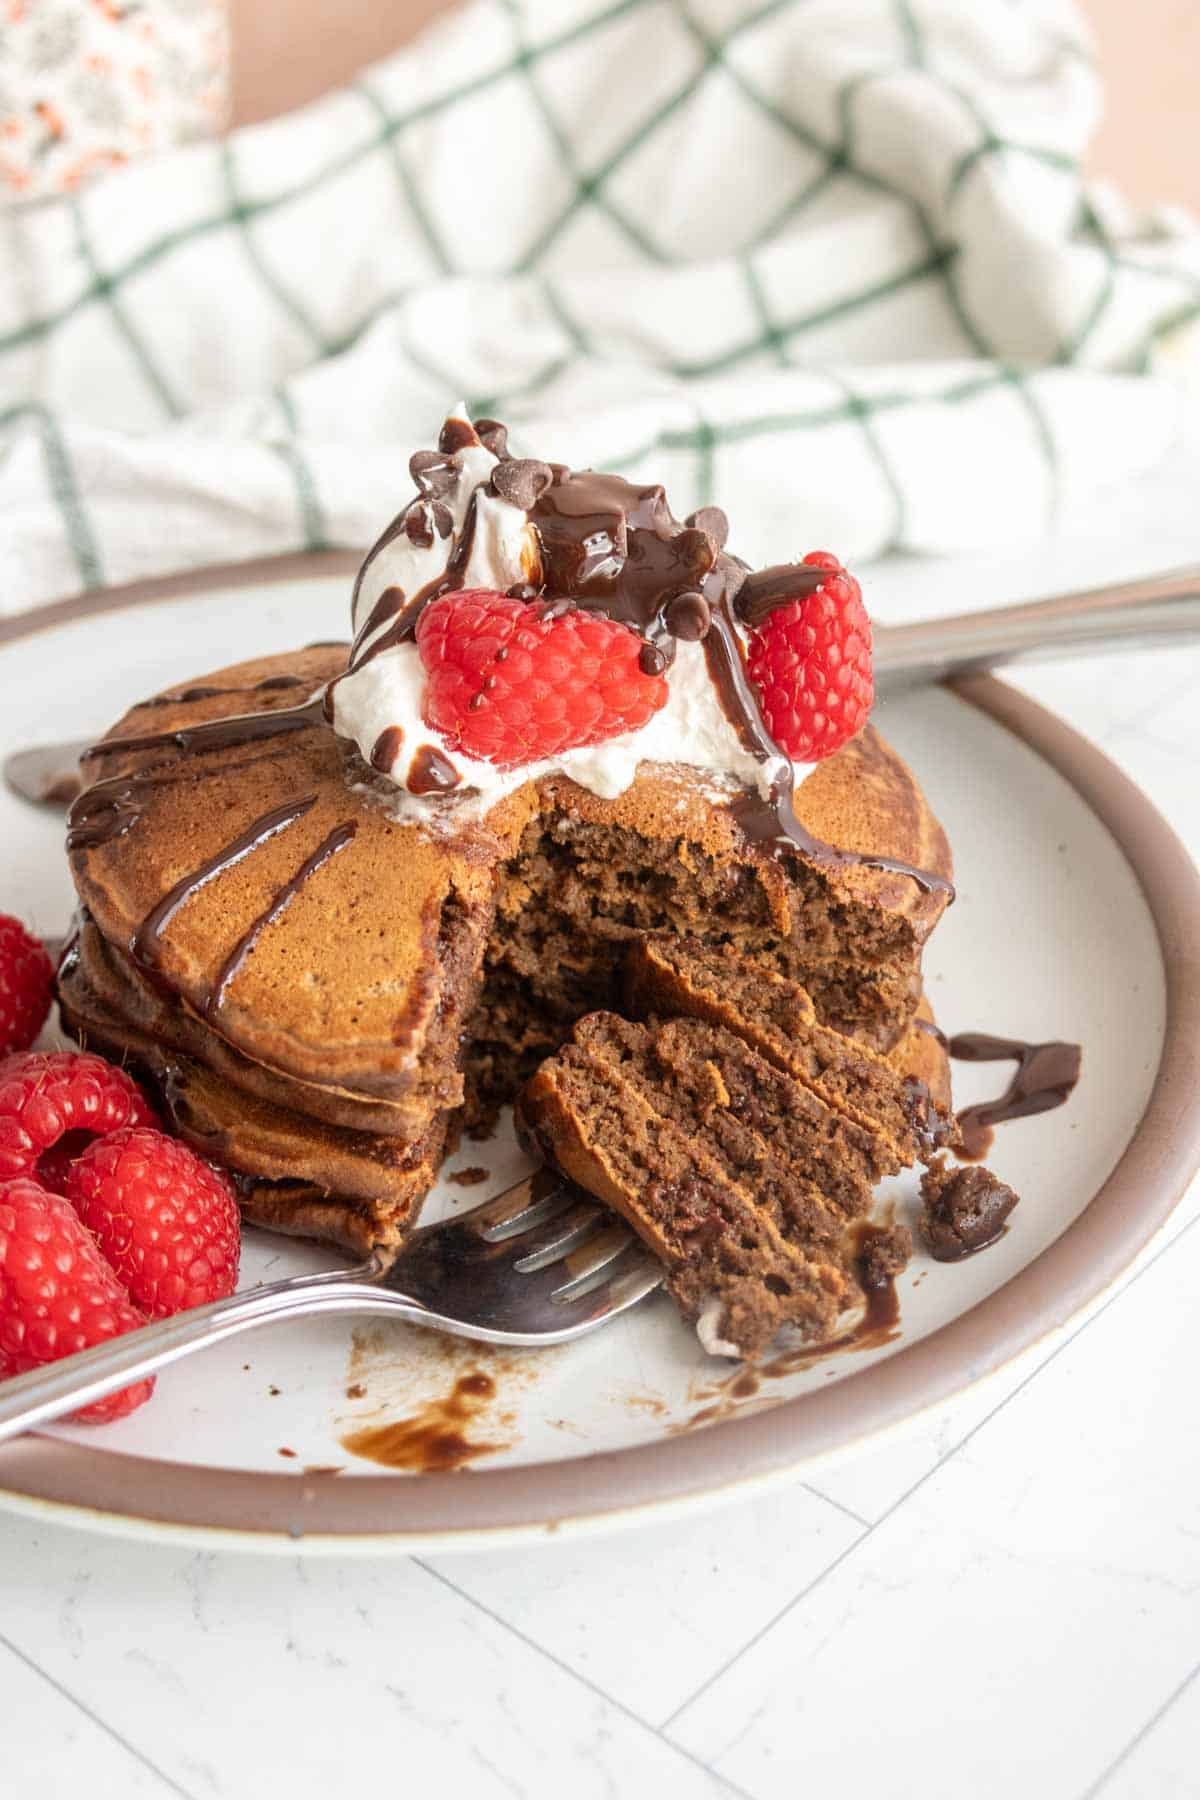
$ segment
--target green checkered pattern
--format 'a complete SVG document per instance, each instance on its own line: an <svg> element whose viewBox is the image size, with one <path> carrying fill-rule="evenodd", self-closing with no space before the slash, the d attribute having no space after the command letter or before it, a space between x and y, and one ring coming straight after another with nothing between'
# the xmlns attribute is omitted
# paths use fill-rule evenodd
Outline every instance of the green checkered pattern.
<svg viewBox="0 0 1200 1800"><path fill-rule="evenodd" d="M716 497L731 511L741 552L768 561L825 543L847 556L967 547L1043 527L1063 494L1131 476L1166 448L1176 415L1171 370L1192 354L1200 305L1200 239L1186 221L1137 219L1079 177L1097 90L1088 50L1059 0L975 0L969 9L920 0L479 0L342 93L287 119L136 167L71 198L0 219L0 609L14 609L87 585L270 551L365 543L406 495L405 460L455 400L508 419L521 449L664 481L680 513Z"/></svg>

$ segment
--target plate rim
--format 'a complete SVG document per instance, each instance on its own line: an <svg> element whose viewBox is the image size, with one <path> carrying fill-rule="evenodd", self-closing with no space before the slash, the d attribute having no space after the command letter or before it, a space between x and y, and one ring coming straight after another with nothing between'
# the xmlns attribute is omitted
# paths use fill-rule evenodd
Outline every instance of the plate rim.
<svg viewBox="0 0 1200 1800"><path fill-rule="evenodd" d="M1200 910L1200 870L1152 802L1100 750L1049 710L985 673L949 682L952 691L1015 735L1063 777L1110 833L1134 873L1154 923L1166 986L1166 1016L1159 1064L1146 1106L1115 1168L1070 1227L1002 1287L940 1329L831 1387L655 1443L540 1464L417 1477L357 1475L351 1480L172 1463L32 1435L0 1448L0 1507L87 1529L206 1547L246 1550L451 1551L535 1542L674 1516L693 1507L721 1504L791 1479L932 1409L993 1374L1061 1327L1110 1288L1171 1213L1200 1164L1200 957L1191 944ZM355 552L289 553L86 592L0 621L0 648L45 630L134 606L198 596L220 589L345 574L357 565Z"/></svg>

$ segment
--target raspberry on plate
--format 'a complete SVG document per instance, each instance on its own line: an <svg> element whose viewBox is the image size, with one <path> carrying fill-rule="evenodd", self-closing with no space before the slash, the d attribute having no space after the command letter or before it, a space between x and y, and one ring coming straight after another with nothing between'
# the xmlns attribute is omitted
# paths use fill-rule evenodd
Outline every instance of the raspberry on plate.
<svg viewBox="0 0 1200 1800"><path fill-rule="evenodd" d="M29 932L19 920L0 913L0 1056L28 1048L37 1036L48 1014L53 982L53 966L43 943Z"/></svg>
<svg viewBox="0 0 1200 1800"><path fill-rule="evenodd" d="M871 627L857 581L828 553L814 552L803 559L806 564L829 570L828 577L811 593L775 608L751 636L747 661L748 673L757 691L765 722L773 738L793 761L815 762L833 755L866 724L873 698Z"/></svg>
<svg viewBox="0 0 1200 1800"><path fill-rule="evenodd" d="M424 721L442 734L451 748L503 768L514 768L639 729L666 703L669 689L662 674L647 674L639 664L645 641L623 623L572 609L556 616L535 604L479 588L450 594L430 602L420 617L415 634L427 680L424 704Z"/></svg>
<svg viewBox="0 0 1200 1800"><path fill-rule="evenodd" d="M37 1172L39 1158L59 1143L69 1133L102 1136L126 1126L156 1124L156 1116L139 1087L121 1070L95 1054L70 1052L28 1053L0 1061L0 1180ZM51 1179L62 1181L61 1157Z"/></svg>
<svg viewBox="0 0 1200 1800"><path fill-rule="evenodd" d="M145 1323L90 1234L67 1201L27 1177L0 1182L0 1377L15 1376L111 1339ZM149 1398L155 1385L152 1376L85 1406L70 1416L75 1422L104 1423L126 1416Z"/></svg>
<svg viewBox="0 0 1200 1800"><path fill-rule="evenodd" d="M137 1306L156 1320L226 1296L235 1289L240 1255L240 1217L232 1183L182 1143L152 1129L134 1127L115 1132L94 1142L71 1166L64 1191Z"/></svg>

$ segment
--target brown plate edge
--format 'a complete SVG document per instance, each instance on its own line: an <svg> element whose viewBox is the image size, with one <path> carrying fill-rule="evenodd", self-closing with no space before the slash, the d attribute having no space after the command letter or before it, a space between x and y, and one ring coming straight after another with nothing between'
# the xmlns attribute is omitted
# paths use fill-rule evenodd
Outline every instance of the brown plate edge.
<svg viewBox="0 0 1200 1800"><path fill-rule="evenodd" d="M977 1307L886 1360L821 1391L659 1443L521 1468L408 1478L392 1476L308 1477L174 1464L32 1436L0 1449L0 1495L6 1503L65 1524L246 1549L349 1548L474 1548L667 1516L699 1501L730 1501L901 1424L979 1381L1064 1324L1115 1281L1170 1214L1200 1163L1200 956L1192 946L1200 910L1200 876L1179 839L1139 789L1087 740L1041 706L986 674L953 682L953 691L1014 733L1064 777L1112 834L1136 874L1156 927L1166 980L1167 1014L1160 1064L1145 1112L1117 1165L1084 1211L1054 1244ZM48 628L130 606L197 595L218 588L350 572L354 553L287 555L211 568L75 597L0 623L0 645Z"/></svg>

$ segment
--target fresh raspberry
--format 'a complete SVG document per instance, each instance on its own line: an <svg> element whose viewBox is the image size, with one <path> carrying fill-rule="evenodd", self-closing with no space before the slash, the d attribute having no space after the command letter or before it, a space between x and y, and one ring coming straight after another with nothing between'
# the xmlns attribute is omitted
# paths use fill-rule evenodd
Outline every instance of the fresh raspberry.
<svg viewBox="0 0 1200 1800"><path fill-rule="evenodd" d="M92 1140L89 1133L72 1131L67 1133L55 1144L37 1158L34 1173L39 1183L49 1191L65 1196L68 1174L73 1163Z"/></svg>
<svg viewBox="0 0 1200 1800"><path fill-rule="evenodd" d="M145 1323L90 1234L67 1201L27 1177L0 1182L0 1377L17 1375L118 1336ZM77 1422L104 1423L126 1416L151 1396L155 1380L148 1378L84 1407L70 1416Z"/></svg>
<svg viewBox="0 0 1200 1800"><path fill-rule="evenodd" d="M36 1172L39 1158L72 1132L102 1136L127 1126L156 1123L155 1115L138 1086L121 1070L93 1054L69 1052L29 1053L0 1061L0 1180ZM50 1178L61 1180L61 1168L55 1167Z"/></svg>
<svg viewBox="0 0 1200 1800"><path fill-rule="evenodd" d="M236 1286L240 1252L239 1210L231 1183L182 1143L150 1128L121 1129L95 1142L71 1165L65 1192L135 1304L151 1318L162 1318L231 1294Z"/></svg>
<svg viewBox="0 0 1200 1800"><path fill-rule="evenodd" d="M510 769L598 742L642 727L666 703L668 690L664 676L645 673L638 662L645 642L624 624L576 609L547 618L539 605L480 589L451 594L431 602L421 615L415 634L427 676L424 721L443 735L451 748Z"/></svg>
<svg viewBox="0 0 1200 1800"><path fill-rule="evenodd" d="M41 940L31 935L18 919L0 913L0 1056L25 1049L33 1042L45 1021L49 1010L53 979L53 965Z"/></svg>
<svg viewBox="0 0 1200 1800"><path fill-rule="evenodd" d="M806 564L829 570L828 578L812 593L774 609L760 628L752 633L748 654L748 673L757 691L768 731L788 756L797 761L816 762L831 756L861 729L868 717L873 699L871 630L857 581L829 553L815 552L803 558Z"/></svg>

